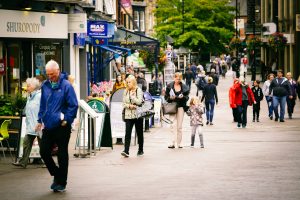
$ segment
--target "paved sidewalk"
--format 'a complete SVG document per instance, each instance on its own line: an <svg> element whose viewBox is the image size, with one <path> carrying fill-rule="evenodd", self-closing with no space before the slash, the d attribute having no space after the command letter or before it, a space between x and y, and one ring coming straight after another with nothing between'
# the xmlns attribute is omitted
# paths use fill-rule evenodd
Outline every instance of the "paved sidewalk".
<svg viewBox="0 0 300 200"><path fill-rule="evenodd" d="M215 118L213 126L204 126L205 149L196 148L192 149L188 147L190 143L190 133L189 118L185 115L184 122L184 149L167 149L172 134L166 125L160 128L152 128L150 133L145 133L145 155L141 157L136 157L137 147L133 145L130 150L130 158L122 158L120 154L123 149L123 146L115 145L113 150L105 149L97 152L97 156L90 158L75 158L70 154L70 164L67 191L63 193L52 193L49 188L52 180L45 168L39 168L30 165L28 169L18 169L10 165L9 161L0 160L0 177L1 183L0 200L24 200L71 199L128 200L155 199L188 200L192 199L219 200L299 200L300 190L300 101L296 105L294 119L281 123L268 120L265 100L261 104L261 122L252 123L252 107L248 107L248 125L246 129L237 128L236 124L232 122L231 110L228 104L228 90L233 80L221 78L218 88L220 102L215 109ZM75 134L74 133L70 143L70 151L74 153ZM191 94L195 94L195 87L193 86ZM198 136L195 144L199 144Z"/></svg>

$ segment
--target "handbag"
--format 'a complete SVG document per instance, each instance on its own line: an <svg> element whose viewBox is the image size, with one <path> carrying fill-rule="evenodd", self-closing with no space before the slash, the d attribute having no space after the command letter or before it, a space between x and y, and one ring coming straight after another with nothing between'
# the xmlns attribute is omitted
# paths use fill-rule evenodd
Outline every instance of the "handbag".
<svg viewBox="0 0 300 200"><path fill-rule="evenodd" d="M176 102L173 102L169 103L164 103L162 106L163 113L164 115L167 114L176 114L177 112L177 104Z"/></svg>
<svg viewBox="0 0 300 200"><path fill-rule="evenodd" d="M151 101L145 101L141 104L143 105L138 106L136 109L136 117L139 118L148 118L155 113L154 112L152 109L153 105Z"/></svg>

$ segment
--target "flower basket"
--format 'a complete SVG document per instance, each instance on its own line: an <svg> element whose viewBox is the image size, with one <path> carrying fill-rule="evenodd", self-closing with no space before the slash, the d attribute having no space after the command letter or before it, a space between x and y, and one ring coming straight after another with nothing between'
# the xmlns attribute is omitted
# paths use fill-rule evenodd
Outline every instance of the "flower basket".
<svg viewBox="0 0 300 200"><path fill-rule="evenodd" d="M283 50L287 43L287 38L281 33L277 32L271 35L270 36L268 42L269 46L273 49L277 51L278 50Z"/></svg>
<svg viewBox="0 0 300 200"><path fill-rule="evenodd" d="M262 45L262 41L260 37L256 36L250 36L246 41L247 45L247 49L252 50L253 50L257 47L261 47Z"/></svg>
<svg viewBox="0 0 300 200"><path fill-rule="evenodd" d="M230 48L232 49L236 49L240 48L241 44L241 42L240 38L238 38L234 37L234 39L233 37L229 44Z"/></svg>

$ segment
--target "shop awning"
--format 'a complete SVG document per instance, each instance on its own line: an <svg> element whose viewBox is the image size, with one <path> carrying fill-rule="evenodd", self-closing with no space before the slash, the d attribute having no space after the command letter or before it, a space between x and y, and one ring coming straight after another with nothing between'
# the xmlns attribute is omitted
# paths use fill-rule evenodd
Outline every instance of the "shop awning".
<svg viewBox="0 0 300 200"><path fill-rule="evenodd" d="M108 45L104 45L106 46L100 46L101 49L108 51L113 53L115 55L112 57L117 58L120 56L127 56L131 55L131 50L127 48L117 47L119 46Z"/></svg>

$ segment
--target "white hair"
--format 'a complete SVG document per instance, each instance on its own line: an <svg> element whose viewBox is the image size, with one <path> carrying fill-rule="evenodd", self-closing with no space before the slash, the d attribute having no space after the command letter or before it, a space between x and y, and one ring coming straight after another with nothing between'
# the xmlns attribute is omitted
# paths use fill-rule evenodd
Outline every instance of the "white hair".
<svg viewBox="0 0 300 200"><path fill-rule="evenodd" d="M27 78L26 80L26 84L29 85L33 86L35 90L39 88L40 87L40 83L38 79L34 77L30 78Z"/></svg>
<svg viewBox="0 0 300 200"><path fill-rule="evenodd" d="M59 64L55 61L51 59L51 60L47 62L46 67L45 65L46 70L51 68L52 69L59 69Z"/></svg>

